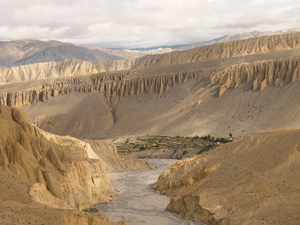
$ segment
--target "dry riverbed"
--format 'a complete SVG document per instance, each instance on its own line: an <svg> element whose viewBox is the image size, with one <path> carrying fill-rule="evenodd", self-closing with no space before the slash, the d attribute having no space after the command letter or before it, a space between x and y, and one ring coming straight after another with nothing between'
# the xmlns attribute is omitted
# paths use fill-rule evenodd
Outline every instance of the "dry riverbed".
<svg viewBox="0 0 300 225"><path fill-rule="evenodd" d="M159 175L163 170L166 167L177 161L172 159L147 159L147 161L157 167L155 169L141 170L118 173L110 174L108 176L113 186L117 191L117 194L111 202L107 204L101 204L96 207L100 213L108 217L109 221L118 221L123 220L129 225L139 225L143 224L148 225L155 225L159 224L168 225L174 225L178 224L183 225L200 225L203 223L198 223L182 219L181 217L176 214L169 212L165 210L170 198L156 193L152 187L157 180Z"/></svg>

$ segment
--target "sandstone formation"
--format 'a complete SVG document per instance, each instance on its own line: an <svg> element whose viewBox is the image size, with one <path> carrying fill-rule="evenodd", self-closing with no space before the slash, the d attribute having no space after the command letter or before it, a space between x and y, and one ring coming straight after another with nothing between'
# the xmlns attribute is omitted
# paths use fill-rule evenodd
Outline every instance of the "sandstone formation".
<svg viewBox="0 0 300 225"><path fill-rule="evenodd" d="M2 126L1 133L1 167L5 170L12 172L27 179L30 182L44 184L54 197L64 200L66 204L74 208L82 209L87 208L96 203L109 201L113 194L113 190L106 176L105 171L101 163L89 159L81 149L77 150L76 154L70 152L66 153L63 148L46 140L40 132L32 125L29 117L25 112L5 107L1 107L1 112Z"/></svg>
<svg viewBox="0 0 300 225"><path fill-rule="evenodd" d="M185 218L197 221L201 221L211 224L296 224L300 223L298 214L300 207L299 195L300 191L300 150L299 146L300 134L300 129L297 128L293 129L286 129L258 132L242 140L224 145L207 153L188 159L184 159L165 169L160 176L155 186L160 193L172 197L167 209L174 212L178 213Z"/></svg>
<svg viewBox="0 0 300 225"><path fill-rule="evenodd" d="M29 103L33 104L39 101L43 102L47 100L51 97L68 94L74 91L83 93L97 91L104 94L108 99L115 98L119 99L131 95L161 93L178 84L184 83L188 80L195 80L198 82L206 82L208 86L218 85L219 89L218 95L222 96L227 89L233 89L242 84L252 83L252 89L262 91L268 86L281 86L285 84L296 82L300 76L300 60L298 57L273 61L258 62L251 64L248 63L224 68L186 71L188 72L170 73L161 75L143 76L136 77L134 71L121 72L112 74L105 74L101 73L87 77L81 76L55 80L41 83L36 87L18 91L5 91L5 87L0 93L0 104L10 106L21 107Z"/></svg>
<svg viewBox="0 0 300 225"><path fill-rule="evenodd" d="M122 172L130 170L135 170L153 168L153 166L148 162L136 159L129 159L125 160L119 156L116 146L111 144L109 140L80 140L70 136L60 136L56 135L40 130L45 137L50 141L69 149L80 149L87 153L85 157L98 160L104 167L106 172L109 173ZM78 157L82 157L79 154Z"/></svg>
<svg viewBox="0 0 300 225"><path fill-rule="evenodd" d="M0 105L19 106L46 100L50 97L69 93L74 90L82 92L89 92L93 90L104 92L106 96L117 96L121 97L129 95L155 92L160 93L165 90L189 79L195 79L199 82L207 82L212 85L219 85L219 97L229 88L235 88L244 83L252 83L253 90L263 90L270 85L281 86L290 82L294 83L299 77L299 60L298 53L300 33L284 34L217 44L186 51L176 52L160 55L148 55L140 58L96 63L90 62L67 60L57 63L53 62L6 68L1 68L0 75L3 84L52 78L71 77L52 81L46 81L29 85L31 88L18 87L11 90L10 86L3 86ZM104 72L121 70L124 72L102 73ZM97 74L89 77L78 77L78 75L90 75ZM252 58L248 57L255 54L260 56ZM282 60L283 55L289 57ZM272 52L277 54L262 54ZM228 61L218 61L224 58ZM241 61L241 57L247 57ZM196 62L202 62L199 66ZM18 93L15 89L21 89Z"/></svg>
<svg viewBox="0 0 300 225"><path fill-rule="evenodd" d="M117 148L109 143L103 141L91 140L86 140L86 142L90 144L96 154L103 160L105 169L106 169L107 173L113 173L134 170L153 168L153 166L149 163L145 161L134 159L133 158L124 160L125 159L121 158L117 152Z"/></svg>
<svg viewBox="0 0 300 225"><path fill-rule="evenodd" d="M28 105L24 107L30 114L35 124L45 130L61 135L69 135L80 138L100 138L143 135L198 135L228 136L229 132L236 136L246 136L258 130L265 129L272 129L282 127L295 127L300 126L299 109L300 90L299 81L278 87L271 85L261 91L253 91L251 83L242 84L218 97L218 86L206 85L205 83L190 79L178 84L161 93L130 95L122 98L118 96L106 97L104 92L95 91L84 93L73 91L69 94L50 98L46 101Z"/></svg>
<svg viewBox="0 0 300 225"><path fill-rule="evenodd" d="M70 221L74 221L74 224L112 224L103 217L93 216L86 213L81 213L75 209L81 210L92 206L97 203L110 201L114 191L107 177L103 161L98 157L89 144L73 138L65 142L66 138L44 133L31 124L31 120L25 111L7 107L1 105L0 110L0 165L1 187L0 203L3 209L1 213L2 217L0 224L22 224L35 223L39 221L52 221L51 224L70 224ZM67 212L63 211L54 210L54 208L63 209L70 209ZM139 163L145 167L150 167L146 162L145 164ZM50 209L48 213L45 213L46 209ZM34 203L32 200L43 204ZM54 218L50 218L52 213Z"/></svg>

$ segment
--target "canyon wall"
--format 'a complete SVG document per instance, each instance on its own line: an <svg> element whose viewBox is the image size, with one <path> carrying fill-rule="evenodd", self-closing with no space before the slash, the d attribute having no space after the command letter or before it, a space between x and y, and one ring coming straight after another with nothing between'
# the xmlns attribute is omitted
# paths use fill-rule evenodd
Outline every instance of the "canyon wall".
<svg viewBox="0 0 300 225"><path fill-rule="evenodd" d="M37 128L32 125L28 114L23 111L2 106L0 109L1 128L0 150L1 148L0 161L0 165L1 169L25 178L31 184L39 183L40 185L35 185L33 193L39 193L38 188L42 192L49 191L49 195L56 199L59 205L63 208L73 208L82 209L87 208L97 203L110 201L114 191L107 177L103 165L100 160L88 159L86 151L79 149L62 147L46 139Z"/></svg>
<svg viewBox="0 0 300 225"><path fill-rule="evenodd" d="M114 147L107 143L103 143L100 141L90 141L90 143L70 137L63 137L51 134L40 130L31 124L31 120L25 111L7 107L1 105L0 110L1 135L0 140L0 168L5 171L21 176L33 185L29 191L36 200L50 206L58 208L75 208L81 210L99 203L104 203L110 201L114 191L106 175L106 168L110 171L119 171L150 168L150 164L146 162L138 160L124 160L120 158Z"/></svg>
<svg viewBox="0 0 300 225"><path fill-rule="evenodd" d="M38 224L75 224L82 225L91 224L95 225L102 224L112 225L117 224L127 224L123 222L111 222L101 215L94 215L80 211L92 207L96 204L105 203L111 200L114 194L114 190L106 176L106 172L151 168L149 163L138 160L124 160L120 158L114 146L100 141L90 141L90 143L67 136L59 136L48 133L32 125L29 115L23 110L4 106L0 106L0 185L2 191L0 195L1 217L1 222L7 224L27 224L31 223Z"/></svg>
<svg viewBox="0 0 300 225"><path fill-rule="evenodd" d="M253 63L246 63L223 68L196 70L186 72L170 73L166 73L161 75L141 76L136 76L134 71L124 71L106 74L104 73L95 74L90 76L76 76L56 79L49 81L44 81L37 85L36 87L17 91L5 91L5 89L0 91L0 104L10 106L21 107L29 103L34 104L40 101L43 102L52 97L69 94L72 92L78 92L85 93L95 91L102 93L107 98L108 102L112 101L116 103L121 98L134 95L158 93L160 94L165 91L176 86L178 84L182 84L189 80L193 80L197 82L201 82L208 86L218 86L218 96L222 96L227 89L233 89L242 84L251 84L253 91L262 91L268 86L282 86L290 83L294 83L300 76L300 60L297 56L296 58L281 59L276 61L272 60Z"/></svg>

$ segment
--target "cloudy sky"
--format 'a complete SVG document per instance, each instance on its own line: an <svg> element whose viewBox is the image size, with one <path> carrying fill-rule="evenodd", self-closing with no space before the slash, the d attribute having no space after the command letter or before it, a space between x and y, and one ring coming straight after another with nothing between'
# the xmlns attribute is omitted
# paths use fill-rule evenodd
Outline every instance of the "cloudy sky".
<svg viewBox="0 0 300 225"><path fill-rule="evenodd" d="M247 32L255 30L264 31L272 31L291 28L300 27L300 0L294 0L168 0L0 0L0 40L11 40L28 38L46 40L56 40L81 44L93 44L102 47L140 48L146 47L194 43L219 37L223 35Z"/></svg>

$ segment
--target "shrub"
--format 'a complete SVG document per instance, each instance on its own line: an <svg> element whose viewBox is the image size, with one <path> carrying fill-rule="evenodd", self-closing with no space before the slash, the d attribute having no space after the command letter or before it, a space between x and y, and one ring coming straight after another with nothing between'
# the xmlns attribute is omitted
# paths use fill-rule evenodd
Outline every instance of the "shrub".
<svg viewBox="0 0 300 225"><path fill-rule="evenodd" d="M87 212L99 212L98 209L94 208L88 208L90 209L85 209L82 211Z"/></svg>
<svg viewBox="0 0 300 225"><path fill-rule="evenodd" d="M183 155L185 155L189 152L185 150L184 150L182 154Z"/></svg>
<svg viewBox="0 0 300 225"><path fill-rule="evenodd" d="M146 149L146 147L145 146L141 146L139 150L142 151Z"/></svg>

